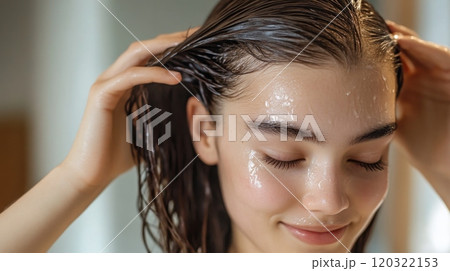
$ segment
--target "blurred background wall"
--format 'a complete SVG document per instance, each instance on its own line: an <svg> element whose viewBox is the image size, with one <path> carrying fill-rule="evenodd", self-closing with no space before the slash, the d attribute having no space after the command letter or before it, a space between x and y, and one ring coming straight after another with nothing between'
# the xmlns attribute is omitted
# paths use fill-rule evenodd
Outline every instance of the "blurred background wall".
<svg viewBox="0 0 450 271"><path fill-rule="evenodd" d="M98 75L110 65L135 39L97 0L26 0L4 1L0 3L0 57L2 65L0 76L0 211L5 208L44 176L65 157L70 148L81 120L90 87ZM450 252L450 216L445 206L421 175L407 164L394 147L391 153L391 191L383 206L372 238L368 248L369 252ZM134 169L116 180L67 230L49 251L54 252L100 252L136 215L137 179ZM138 39L149 39L159 34L178 31L201 24L217 0L149 0L101 1ZM413 28L425 39L450 46L450 0L372 0L379 10L385 17ZM117 237L104 251L109 252L145 252L140 235L140 219L138 218Z"/></svg>

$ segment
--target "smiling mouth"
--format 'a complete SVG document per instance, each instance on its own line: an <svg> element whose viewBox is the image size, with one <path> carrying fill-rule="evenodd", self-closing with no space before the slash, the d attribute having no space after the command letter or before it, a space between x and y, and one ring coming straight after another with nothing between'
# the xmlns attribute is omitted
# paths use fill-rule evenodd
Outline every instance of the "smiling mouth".
<svg viewBox="0 0 450 271"><path fill-rule="evenodd" d="M301 241L309 244L316 245L323 245L332 244L336 242L342 238L345 233L347 228L349 224L343 225L330 225L325 228L321 225L317 226L303 226L291 225L281 222L279 223L288 230L288 232Z"/></svg>

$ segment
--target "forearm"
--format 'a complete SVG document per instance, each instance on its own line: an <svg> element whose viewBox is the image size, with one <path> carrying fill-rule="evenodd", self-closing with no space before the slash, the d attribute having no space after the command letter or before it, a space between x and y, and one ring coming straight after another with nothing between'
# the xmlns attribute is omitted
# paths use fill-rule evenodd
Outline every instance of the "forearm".
<svg viewBox="0 0 450 271"><path fill-rule="evenodd" d="M104 189L96 188L85 189L78 185L79 181L76 176L72 174L60 167L56 167L46 176L23 196L0 215L0 252L46 252L72 222L78 217L101 192Z"/></svg>

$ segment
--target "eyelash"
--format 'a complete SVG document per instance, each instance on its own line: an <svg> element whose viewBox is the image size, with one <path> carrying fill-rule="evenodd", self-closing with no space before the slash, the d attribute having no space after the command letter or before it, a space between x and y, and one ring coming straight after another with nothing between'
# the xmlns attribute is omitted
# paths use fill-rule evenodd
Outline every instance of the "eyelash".
<svg viewBox="0 0 450 271"><path fill-rule="evenodd" d="M386 166L386 164L380 158L380 160L374 163L367 163L354 160L350 160L350 161L355 163L362 167L368 171L381 171L385 170Z"/></svg>
<svg viewBox="0 0 450 271"><path fill-rule="evenodd" d="M298 163L299 163L305 159L300 159L288 161L283 161L275 159L269 156L265 155L263 158L263 161L269 165L270 165L278 169L288 170L289 169L298 165Z"/></svg>
<svg viewBox="0 0 450 271"><path fill-rule="evenodd" d="M283 161L275 159L269 156L265 155L262 160L269 165L270 165L278 169L287 170L296 166L302 161L305 159L300 159L289 161ZM359 161L353 160L349 160L354 163L355 163L366 170L369 171L375 172L376 171L381 171L385 170L386 166L386 164L380 158L380 160L374 163L367 163Z"/></svg>

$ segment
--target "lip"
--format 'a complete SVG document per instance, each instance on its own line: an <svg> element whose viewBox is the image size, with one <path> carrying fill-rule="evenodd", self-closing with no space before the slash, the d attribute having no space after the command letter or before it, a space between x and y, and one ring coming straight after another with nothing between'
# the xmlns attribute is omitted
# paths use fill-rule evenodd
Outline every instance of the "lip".
<svg viewBox="0 0 450 271"><path fill-rule="evenodd" d="M296 226L288 224L281 222L282 225L295 237L301 241L309 244L316 245L323 245L332 244L336 242L343 237L347 228L349 224L343 225L326 225L327 230L322 226Z"/></svg>

